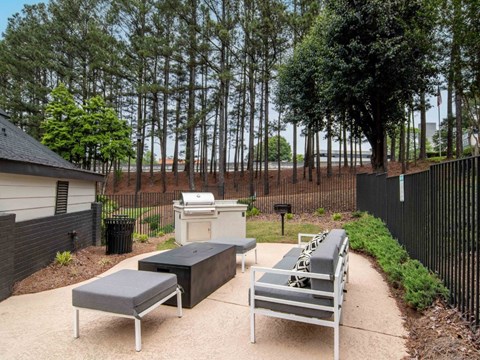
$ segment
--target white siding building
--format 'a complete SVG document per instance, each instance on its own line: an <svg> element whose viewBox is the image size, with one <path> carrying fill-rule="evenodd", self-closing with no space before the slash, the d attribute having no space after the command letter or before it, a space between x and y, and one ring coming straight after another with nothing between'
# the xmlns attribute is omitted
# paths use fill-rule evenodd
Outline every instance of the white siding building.
<svg viewBox="0 0 480 360"><path fill-rule="evenodd" d="M68 213L90 210L91 204L95 202L97 182L103 182L103 175L79 169L31 137L7 120L7 115L0 110L0 214L16 214L16 221L22 221Z"/></svg>

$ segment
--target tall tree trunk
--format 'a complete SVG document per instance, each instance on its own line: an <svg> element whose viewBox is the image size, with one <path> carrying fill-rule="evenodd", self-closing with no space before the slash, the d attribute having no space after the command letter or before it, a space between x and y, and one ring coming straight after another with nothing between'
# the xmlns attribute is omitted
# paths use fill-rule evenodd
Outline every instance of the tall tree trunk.
<svg viewBox="0 0 480 360"><path fill-rule="evenodd" d="M278 117L277 136L277 186L281 185L280 184L281 172L281 160L280 143L280 139L281 119L281 111L279 111Z"/></svg>
<svg viewBox="0 0 480 360"><path fill-rule="evenodd" d="M388 167L386 159L386 139L384 123L382 117L382 110L380 104L376 103L377 104L373 104L373 117L372 121L374 126L371 132L366 135L372 148L372 155L371 160L372 168L375 172L380 173L385 173L388 171Z"/></svg>
<svg viewBox="0 0 480 360"><path fill-rule="evenodd" d="M196 71L196 47L197 41L196 37L197 17L196 10L197 12L197 0L192 0L190 5L189 32L189 48L188 52L189 56L188 66L189 70L188 101L188 106L187 119L188 123L187 128L186 167L188 170L188 174L189 190L195 190L195 176L194 172L195 154L195 129L196 125L195 112L195 93Z"/></svg>
<svg viewBox="0 0 480 360"><path fill-rule="evenodd" d="M317 130L315 134L316 144L316 184L319 185L320 185L321 178L320 159L320 144L319 135L320 131Z"/></svg>
<svg viewBox="0 0 480 360"><path fill-rule="evenodd" d="M408 171L410 164L410 148L411 134L410 121L407 122L406 142L406 168ZM403 123L402 126L405 126Z"/></svg>
<svg viewBox="0 0 480 360"><path fill-rule="evenodd" d="M313 177L314 157L314 151L313 146L314 148L314 140L313 131L311 127L309 125L307 138L308 144L308 151L307 149L308 155L308 181L311 182L313 181Z"/></svg>
<svg viewBox="0 0 480 360"><path fill-rule="evenodd" d="M400 135L399 154L399 160L401 163L402 170L402 174L405 174L406 172L405 155L405 125L401 123L400 126Z"/></svg>
<svg viewBox="0 0 480 360"><path fill-rule="evenodd" d="M246 116L246 108L247 86L247 69L246 58L247 54L244 50L244 55L245 59L243 63L242 75L241 94L242 98L241 105L241 113L240 136L240 144L241 148L240 153L240 162L241 176L243 179L245 168L244 156L245 142L245 138Z"/></svg>
<svg viewBox="0 0 480 360"><path fill-rule="evenodd" d="M451 65L448 74L447 97L447 148L446 153L447 159L453 159L453 130L454 126L453 105L453 91L454 75L453 68ZM450 63L452 63L453 59L452 60L453 52L452 53Z"/></svg>
<svg viewBox="0 0 480 360"><path fill-rule="evenodd" d="M339 175L341 174L342 158L342 145L343 141L342 134L342 124L338 125L340 126L338 146L338 169Z"/></svg>
<svg viewBox="0 0 480 360"><path fill-rule="evenodd" d="M353 148L353 122L351 119L350 124L349 130L350 134L349 140L350 142L350 166L352 169L353 165L353 157L354 153Z"/></svg>
<svg viewBox="0 0 480 360"><path fill-rule="evenodd" d="M178 179L179 157L179 135L181 107L181 96L182 95L178 94L176 102L175 123L175 129L174 152L174 157L172 166L172 170L173 170L176 183L177 186L178 184Z"/></svg>
<svg viewBox="0 0 480 360"><path fill-rule="evenodd" d="M392 131L391 134L390 138L391 142L390 151L390 160L392 161L396 161L396 131Z"/></svg>
<svg viewBox="0 0 480 360"><path fill-rule="evenodd" d="M420 95L420 146L420 150L419 159L422 160L426 160L427 156L426 155L426 107L425 92L422 91Z"/></svg>
<svg viewBox="0 0 480 360"><path fill-rule="evenodd" d="M331 177L333 175L332 164L332 117L331 115L327 115L327 177Z"/></svg>
<svg viewBox="0 0 480 360"><path fill-rule="evenodd" d="M250 25L254 18L254 9L255 3L251 0L244 0L245 14L244 33L245 31L245 43L248 73L249 93L249 135L248 158L249 182L249 190L250 196L255 196L254 179L254 138L255 116L255 68L256 64L254 40L252 38L251 28Z"/></svg>
<svg viewBox="0 0 480 360"><path fill-rule="evenodd" d="M164 77L163 110L163 122L161 132L160 132L162 140L161 143L161 156L162 160L161 167L161 173L162 191L165 193L167 190L166 172L167 152L167 147L168 131L167 133L168 125L168 113L169 91L170 62L170 58L166 55L164 66Z"/></svg>
<svg viewBox="0 0 480 360"><path fill-rule="evenodd" d="M413 144L414 156L413 154L414 162L415 167L417 164L417 145L416 132L414 118L413 106L410 106L408 112L408 120L409 122L411 117L411 129L413 129Z"/></svg>
<svg viewBox="0 0 480 360"><path fill-rule="evenodd" d="M295 123L292 124L293 128L293 175L292 180L293 184L296 184L298 180L297 179L297 124Z"/></svg>
<svg viewBox="0 0 480 360"><path fill-rule="evenodd" d="M459 44L461 36L461 30L458 28L462 22L462 7L463 5L461 1L453 1L454 20L452 44L453 42L452 48L453 70L455 94L455 106L456 112L455 116L456 120L456 157L460 159L463 155L463 141L462 121L463 123L462 114L463 80L462 77L462 59L461 48Z"/></svg>
<svg viewBox="0 0 480 360"><path fill-rule="evenodd" d="M342 116L342 128L343 148L343 157L344 163L343 165L344 167L348 167L348 162L347 143L347 128L345 116ZM351 139L351 135L350 133L350 137Z"/></svg>
<svg viewBox="0 0 480 360"><path fill-rule="evenodd" d="M158 93L156 92L152 94L153 99L152 106L152 119L151 123L150 146L150 166L149 170L150 180L150 184L154 184L154 166L155 158L154 147L155 125L159 123L158 114Z"/></svg>
<svg viewBox="0 0 480 360"><path fill-rule="evenodd" d="M217 159L216 155L217 151L217 139L218 127L219 111L220 105L218 101L217 103L216 110L214 119L214 128L213 132L212 149L211 158L210 173L214 172L214 176L216 179L217 171Z"/></svg>
<svg viewBox="0 0 480 360"><path fill-rule="evenodd" d="M263 110L264 102L264 83L265 82L261 81L260 102L260 107L259 112L260 116L259 119L257 144L256 149L257 147L256 162L256 171L255 178L261 177L262 171L263 150L264 148L262 144L263 142L263 129L264 121L263 123L264 109Z"/></svg>
<svg viewBox="0 0 480 360"><path fill-rule="evenodd" d="M463 122L462 101L463 94L462 93L462 88L461 81L458 81L458 84L456 88L455 97L456 119L456 157L459 158L463 157L463 131L462 126Z"/></svg>
<svg viewBox="0 0 480 360"><path fill-rule="evenodd" d="M143 112L142 108L143 102L142 95L139 93L137 96L137 119L136 142L136 180L135 193L138 193L141 189L142 162L143 153L142 148L143 148L142 143L142 125L143 119L142 121Z"/></svg>
<svg viewBox="0 0 480 360"><path fill-rule="evenodd" d="M201 100L202 114L202 135L201 139L202 145L202 151L200 156L201 166L201 172L204 186L208 186L208 139L207 116L207 109L208 89L207 84L208 72L208 68L206 64L201 67L203 68L202 75L202 95Z"/></svg>
<svg viewBox="0 0 480 360"><path fill-rule="evenodd" d="M265 103L264 109L265 113L264 117L265 117L264 143L264 149L265 155L264 153L265 175L263 181L264 195L269 195L269 151L268 147L269 133L269 75L269 71L270 70L266 69L265 80L265 93L264 97ZM267 61L267 59L264 60Z"/></svg>

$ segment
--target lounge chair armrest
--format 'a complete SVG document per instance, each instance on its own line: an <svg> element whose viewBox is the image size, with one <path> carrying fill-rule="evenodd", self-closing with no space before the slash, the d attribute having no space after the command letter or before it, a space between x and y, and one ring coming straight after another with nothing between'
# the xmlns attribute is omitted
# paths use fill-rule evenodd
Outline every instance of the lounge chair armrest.
<svg viewBox="0 0 480 360"><path fill-rule="evenodd" d="M302 241L302 238L307 237L311 239L313 239L317 234L299 233L298 234L298 247L302 247L301 246L306 243Z"/></svg>
<svg viewBox="0 0 480 360"><path fill-rule="evenodd" d="M281 285L271 284L267 282L262 282L255 280L255 276L256 272L264 273L268 273L282 275L299 276L318 279L327 280L332 280L333 277L327 274L312 273L306 272L301 272L292 270L288 270L272 268L259 267L253 266L251 269L251 288L252 290L257 287L271 288L291 292L310 294L312 295L334 298L334 292L326 291L316 290L309 288L304 288L294 287L286 285Z"/></svg>

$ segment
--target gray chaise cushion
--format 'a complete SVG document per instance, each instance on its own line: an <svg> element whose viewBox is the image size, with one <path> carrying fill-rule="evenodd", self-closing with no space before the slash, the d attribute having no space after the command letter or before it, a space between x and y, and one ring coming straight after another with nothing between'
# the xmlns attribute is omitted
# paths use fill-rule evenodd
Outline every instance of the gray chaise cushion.
<svg viewBox="0 0 480 360"><path fill-rule="evenodd" d="M217 239L213 239L208 242L213 243L231 245L235 245L236 250L236 254L243 254L255 248L256 246L256 239L254 238L221 238Z"/></svg>
<svg viewBox="0 0 480 360"><path fill-rule="evenodd" d="M338 261L339 250L346 238L346 232L342 229L335 229L330 231L317 250L312 255L310 261L310 268L311 272L332 275L332 281L327 280L311 279L311 288L316 290L333 292L333 278Z"/></svg>
<svg viewBox="0 0 480 360"><path fill-rule="evenodd" d="M72 290L72 302L73 306L98 310L127 315L131 315L136 316L163 298L175 291L177 287L177 278L175 274L160 273L125 269L78 287Z"/></svg>

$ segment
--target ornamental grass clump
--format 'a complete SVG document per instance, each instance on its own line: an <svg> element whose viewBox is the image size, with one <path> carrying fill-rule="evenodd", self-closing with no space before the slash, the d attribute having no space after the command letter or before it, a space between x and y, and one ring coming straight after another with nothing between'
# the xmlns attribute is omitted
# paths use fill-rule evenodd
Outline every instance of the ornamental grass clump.
<svg viewBox="0 0 480 360"><path fill-rule="evenodd" d="M446 298L448 291L437 277L418 261L410 258L406 250L393 238L383 222L369 215L364 215L359 220L346 224L344 227L347 232L350 242L350 248L363 252L374 257L379 265L386 274L388 280L395 288L399 288L404 290L403 298L408 305L417 310L422 310L430 306L438 298Z"/></svg>
<svg viewBox="0 0 480 360"><path fill-rule="evenodd" d="M70 251L66 251L62 252L58 252L56 253L55 262L61 266L67 266L73 259L72 255L71 255Z"/></svg>

